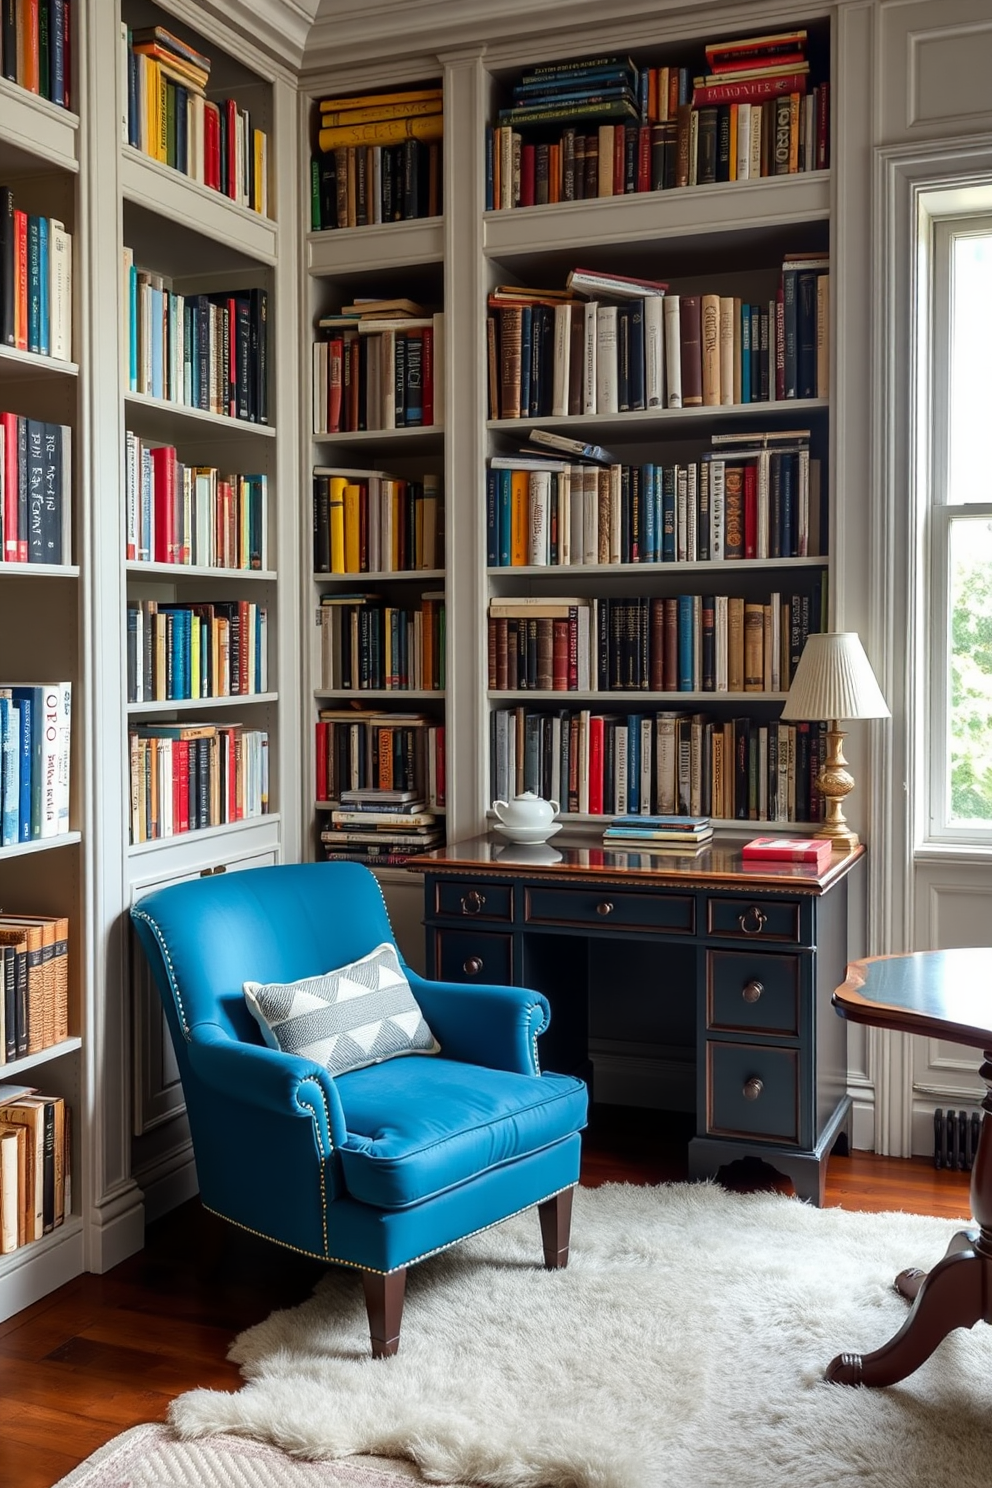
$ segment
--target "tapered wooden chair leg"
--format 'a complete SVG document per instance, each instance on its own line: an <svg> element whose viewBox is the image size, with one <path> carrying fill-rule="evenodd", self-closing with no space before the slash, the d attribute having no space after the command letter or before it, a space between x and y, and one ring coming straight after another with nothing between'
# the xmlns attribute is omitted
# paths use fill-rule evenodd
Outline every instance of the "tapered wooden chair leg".
<svg viewBox="0 0 992 1488"><path fill-rule="evenodd" d="M569 1251L570 1228L574 1188L568 1188L538 1205L542 1236L545 1268L550 1269L559 1269L567 1266Z"/></svg>
<svg viewBox="0 0 992 1488"><path fill-rule="evenodd" d="M369 1324L372 1353L374 1357L387 1357L395 1354L398 1348L405 1289L406 1267L387 1274L363 1270L362 1278Z"/></svg>

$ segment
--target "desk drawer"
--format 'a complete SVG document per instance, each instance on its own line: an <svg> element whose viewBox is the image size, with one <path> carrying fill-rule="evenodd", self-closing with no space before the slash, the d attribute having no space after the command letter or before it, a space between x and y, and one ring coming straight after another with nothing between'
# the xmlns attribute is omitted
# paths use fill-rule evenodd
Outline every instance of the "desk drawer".
<svg viewBox="0 0 992 1488"><path fill-rule="evenodd" d="M761 1137L791 1144L799 1143L799 1050L708 1040L706 1048L707 1072L707 1130L708 1134L736 1137Z"/></svg>
<svg viewBox="0 0 992 1488"><path fill-rule="evenodd" d="M435 902L436 914L483 920L511 921L513 913L513 886L504 883L464 880L441 880L436 882Z"/></svg>
<svg viewBox="0 0 992 1488"><path fill-rule="evenodd" d="M511 934L482 933L470 931L440 929L435 931L435 962L437 979L442 981L487 984L512 984L512 938Z"/></svg>
<svg viewBox="0 0 992 1488"><path fill-rule="evenodd" d="M526 924L550 924L585 928L639 930L693 934L695 926L695 902L692 896L663 893L633 893L606 886L598 888L549 887L529 887L526 891L524 914Z"/></svg>
<svg viewBox="0 0 992 1488"><path fill-rule="evenodd" d="M707 929L710 936L745 938L752 941L801 943L800 904L796 902L730 897L711 896L707 902Z"/></svg>
<svg viewBox="0 0 992 1488"><path fill-rule="evenodd" d="M706 955L706 1021L708 1030L726 1030L794 1036L799 1036L801 961L799 956L716 950L707 950Z"/></svg>

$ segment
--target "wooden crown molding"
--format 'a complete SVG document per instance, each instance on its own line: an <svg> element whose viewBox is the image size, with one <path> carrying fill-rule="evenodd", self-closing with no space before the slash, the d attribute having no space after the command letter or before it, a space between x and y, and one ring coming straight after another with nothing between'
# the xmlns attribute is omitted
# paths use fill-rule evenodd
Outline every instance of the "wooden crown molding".
<svg viewBox="0 0 992 1488"><path fill-rule="evenodd" d="M197 0L196 10L214 15L224 26L241 34L270 57L290 69L294 77L303 66L306 46L319 6L319 0Z"/></svg>

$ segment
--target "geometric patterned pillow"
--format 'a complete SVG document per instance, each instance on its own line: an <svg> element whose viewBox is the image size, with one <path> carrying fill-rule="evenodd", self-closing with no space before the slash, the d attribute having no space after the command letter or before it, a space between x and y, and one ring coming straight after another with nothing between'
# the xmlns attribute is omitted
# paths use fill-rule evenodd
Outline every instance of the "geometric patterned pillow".
<svg viewBox="0 0 992 1488"><path fill-rule="evenodd" d="M383 943L365 956L341 968L292 983L243 983L246 1001L261 1030L264 1041L273 1048L310 1058L325 1066L333 1076L406 1054L435 1054L441 1049L425 1020L399 963L394 944Z"/></svg>

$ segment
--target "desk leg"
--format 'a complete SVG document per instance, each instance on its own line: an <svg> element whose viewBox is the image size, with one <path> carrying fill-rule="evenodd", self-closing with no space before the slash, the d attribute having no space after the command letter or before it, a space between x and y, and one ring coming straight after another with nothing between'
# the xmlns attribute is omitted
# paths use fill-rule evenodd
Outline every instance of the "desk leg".
<svg viewBox="0 0 992 1488"><path fill-rule="evenodd" d="M952 1239L944 1257L928 1274L912 1269L900 1273L895 1282L896 1289L908 1299L915 1299L907 1320L891 1340L878 1349L865 1355L843 1353L829 1364L824 1378L837 1383L882 1386L896 1383L915 1371L955 1327L971 1327L979 1321L992 1322L992 1053L987 1052L980 1073L989 1090L982 1105L985 1113L971 1180L971 1203L980 1227L977 1232L959 1231Z"/></svg>

